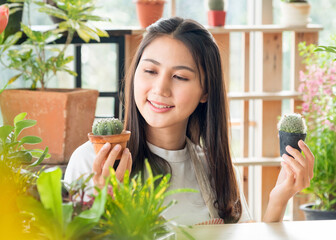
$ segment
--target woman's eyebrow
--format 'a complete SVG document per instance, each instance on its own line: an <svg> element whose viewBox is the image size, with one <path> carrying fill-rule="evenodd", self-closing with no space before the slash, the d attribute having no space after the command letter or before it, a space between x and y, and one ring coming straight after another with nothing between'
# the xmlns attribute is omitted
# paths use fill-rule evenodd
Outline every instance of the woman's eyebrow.
<svg viewBox="0 0 336 240"><path fill-rule="evenodd" d="M189 71L193 73L197 73L196 72L193 68L187 66L181 65L177 65L179 66L174 66L173 69L177 70L184 69ZM141 61L147 61L159 66L161 65L161 63L153 59L144 59Z"/></svg>

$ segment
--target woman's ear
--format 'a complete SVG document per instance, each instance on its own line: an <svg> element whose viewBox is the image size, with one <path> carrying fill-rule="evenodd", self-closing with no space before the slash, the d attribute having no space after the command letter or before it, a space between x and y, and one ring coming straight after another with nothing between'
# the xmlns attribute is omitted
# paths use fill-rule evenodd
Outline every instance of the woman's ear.
<svg viewBox="0 0 336 240"><path fill-rule="evenodd" d="M200 103L204 103L207 102L208 94L207 93L203 95L200 100Z"/></svg>

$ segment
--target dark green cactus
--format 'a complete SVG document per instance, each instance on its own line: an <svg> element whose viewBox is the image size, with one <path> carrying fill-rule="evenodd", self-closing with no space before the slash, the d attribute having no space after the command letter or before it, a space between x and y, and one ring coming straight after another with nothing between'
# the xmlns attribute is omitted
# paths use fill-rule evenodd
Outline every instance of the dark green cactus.
<svg viewBox="0 0 336 240"><path fill-rule="evenodd" d="M95 135L112 135L119 134L122 132L124 127L123 124L119 119L115 118L104 118L106 119L102 119L95 122L92 127L92 133Z"/></svg>
<svg viewBox="0 0 336 240"><path fill-rule="evenodd" d="M304 119L300 114L292 113L294 114L285 115L281 118L278 124L278 129L281 131L291 133L298 133L305 134L307 130L306 124Z"/></svg>
<svg viewBox="0 0 336 240"><path fill-rule="evenodd" d="M208 4L209 10L219 11L223 11L224 9L224 0L208 0Z"/></svg>

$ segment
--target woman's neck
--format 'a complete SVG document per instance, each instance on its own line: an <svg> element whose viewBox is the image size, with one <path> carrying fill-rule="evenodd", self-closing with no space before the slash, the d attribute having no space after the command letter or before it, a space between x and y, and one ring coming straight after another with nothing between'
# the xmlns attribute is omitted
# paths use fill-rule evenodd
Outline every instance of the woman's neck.
<svg viewBox="0 0 336 240"><path fill-rule="evenodd" d="M147 126L146 131L146 140L150 143L158 147L168 150L179 150L184 148L185 147L186 139L186 128L178 130L172 131L171 129L167 128L158 129Z"/></svg>

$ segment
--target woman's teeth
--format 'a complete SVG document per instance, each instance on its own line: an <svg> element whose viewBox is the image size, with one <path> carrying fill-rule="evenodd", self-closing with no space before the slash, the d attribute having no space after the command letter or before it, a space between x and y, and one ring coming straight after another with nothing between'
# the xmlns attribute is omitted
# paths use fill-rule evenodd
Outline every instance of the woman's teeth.
<svg viewBox="0 0 336 240"><path fill-rule="evenodd" d="M160 109L167 108L172 108L172 106L161 105L151 102L151 104L155 107Z"/></svg>

